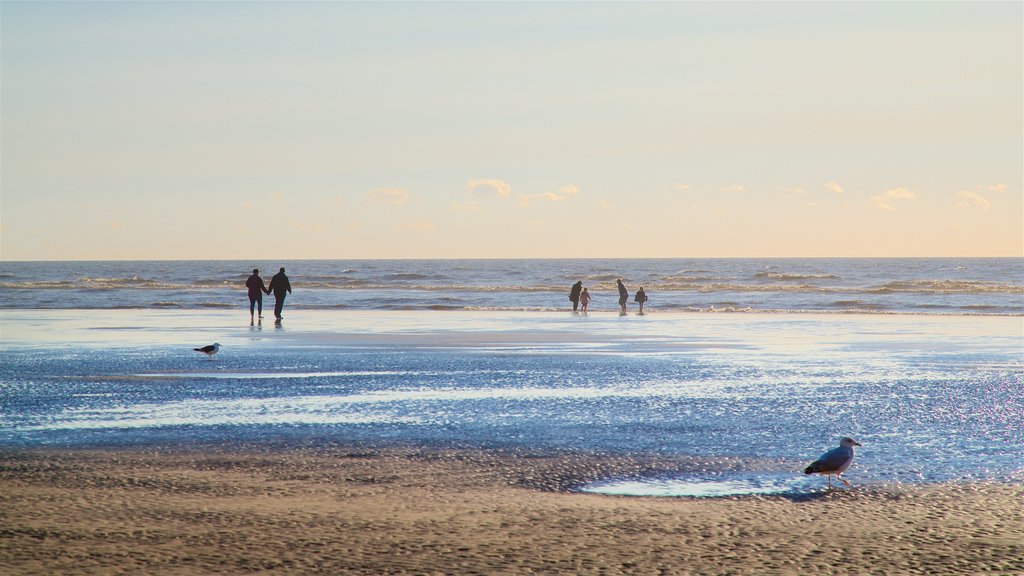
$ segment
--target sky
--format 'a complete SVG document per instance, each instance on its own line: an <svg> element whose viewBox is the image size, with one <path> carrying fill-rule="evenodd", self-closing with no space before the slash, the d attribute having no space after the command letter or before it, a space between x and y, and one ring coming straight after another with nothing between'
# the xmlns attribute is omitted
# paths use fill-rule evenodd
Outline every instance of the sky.
<svg viewBox="0 0 1024 576"><path fill-rule="evenodd" d="M683 257L1024 256L1024 2L786 2L516 2L4 2L0 3L0 260L611 257Z"/></svg>

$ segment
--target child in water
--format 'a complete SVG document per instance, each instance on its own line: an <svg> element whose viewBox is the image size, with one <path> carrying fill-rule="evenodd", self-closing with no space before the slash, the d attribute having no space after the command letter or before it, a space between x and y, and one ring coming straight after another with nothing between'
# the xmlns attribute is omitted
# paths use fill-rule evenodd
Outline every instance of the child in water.
<svg viewBox="0 0 1024 576"><path fill-rule="evenodd" d="M639 303L639 315L645 315L644 308L645 303L648 299L645 292L643 287L640 287L634 298L635 301Z"/></svg>
<svg viewBox="0 0 1024 576"><path fill-rule="evenodd" d="M580 296L580 303L582 308L582 312L585 313L587 312L588 304L590 299L590 295L587 288L583 288L582 292Z"/></svg>

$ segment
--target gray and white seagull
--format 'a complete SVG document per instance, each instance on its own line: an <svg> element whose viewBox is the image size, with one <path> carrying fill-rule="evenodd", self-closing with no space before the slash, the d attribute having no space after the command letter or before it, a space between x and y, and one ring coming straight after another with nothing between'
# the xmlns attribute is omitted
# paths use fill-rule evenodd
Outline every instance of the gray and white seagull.
<svg viewBox="0 0 1024 576"><path fill-rule="evenodd" d="M829 490L832 490L831 476L835 475L837 479L850 486L849 482L841 477L842 473L846 471L854 461L854 447L863 445L849 437L843 437L840 441L840 446L825 453L804 469L804 474L818 474L828 476Z"/></svg>
<svg viewBox="0 0 1024 576"><path fill-rule="evenodd" d="M214 344L201 347L202 348L193 348L194 351L200 352L205 354L211 357L218 352L221 347L219 343L214 343Z"/></svg>

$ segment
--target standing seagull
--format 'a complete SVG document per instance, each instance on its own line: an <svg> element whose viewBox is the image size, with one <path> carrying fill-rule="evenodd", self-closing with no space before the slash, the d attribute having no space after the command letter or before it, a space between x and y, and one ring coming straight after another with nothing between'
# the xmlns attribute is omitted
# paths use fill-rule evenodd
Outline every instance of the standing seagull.
<svg viewBox="0 0 1024 576"><path fill-rule="evenodd" d="M220 343L213 343L215 344L205 346L200 348L195 348L192 350L203 353L210 357L211 357L219 351L220 347Z"/></svg>
<svg viewBox="0 0 1024 576"><path fill-rule="evenodd" d="M841 474L847 470L853 462L855 454L853 447L863 445L849 437L843 437L840 441L840 446L825 453L803 470L805 474L820 474L828 476L829 490L832 490L831 476L834 475L849 487L849 482L841 477Z"/></svg>

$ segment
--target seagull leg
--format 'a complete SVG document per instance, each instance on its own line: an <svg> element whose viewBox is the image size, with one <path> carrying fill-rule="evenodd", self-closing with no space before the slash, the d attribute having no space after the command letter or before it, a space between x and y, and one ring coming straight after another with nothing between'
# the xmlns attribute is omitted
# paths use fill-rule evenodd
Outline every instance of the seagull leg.
<svg viewBox="0 0 1024 576"><path fill-rule="evenodd" d="M829 488L829 491L833 490L832 484L831 481L831 475L827 475Z"/></svg>
<svg viewBox="0 0 1024 576"><path fill-rule="evenodd" d="M851 487L852 487L852 484L850 482L843 478L839 476L837 476L837 479L843 482L846 486Z"/></svg>

